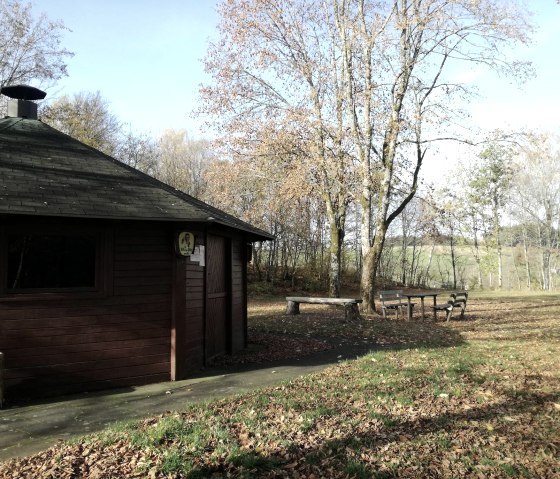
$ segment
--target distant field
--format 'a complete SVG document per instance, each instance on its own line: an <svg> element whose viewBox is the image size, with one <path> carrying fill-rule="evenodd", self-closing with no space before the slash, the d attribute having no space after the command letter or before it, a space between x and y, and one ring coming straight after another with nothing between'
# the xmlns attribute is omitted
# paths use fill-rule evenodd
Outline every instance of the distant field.
<svg viewBox="0 0 560 479"><path fill-rule="evenodd" d="M425 285L438 288L452 283L453 279L450 250L449 245L439 244L434 246L431 264L429 260L429 255L433 245L425 245L416 250L419 258L415 277L416 283L419 277L428 281ZM503 289L510 291L527 291L527 276L524 253L521 246L511 247L506 245L502 250L503 272ZM471 290L478 287L478 267L471 246L460 245L455 248L458 287L468 286ZM481 257L483 285L484 289L496 289L498 285L498 277L497 256L495 250L481 247ZM395 281L401 281L401 248L396 245L391 248L386 248L385 254L390 256L389 266L383 274ZM533 289L538 289L541 272L541 259L537 250L530 250L529 261ZM408 247L407 251L408 265L412 260L412 248ZM553 274L554 284L560 285L560 275ZM428 275L424 273L430 264ZM407 269L407 277L410 278L410 273Z"/></svg>
<svg viewBox="0 0 560 479"><path fill-rule="evenodd" d="M560 476L560 295L493 295L476 293L469 302L465 320L452 322L373 320L346 324L340 310L302 304L302 315L285 317L283 298L251 301L249 326L252 335L262 333L311 338L327 338L330 342L361 341L379 349L357 359L336 365L323 372L232 399L218 401L116 427L69 445L60 445L35 456L0 465L0 478L141 477L176 478L222 477L247 478L394 478L551 478Z"/></svg>

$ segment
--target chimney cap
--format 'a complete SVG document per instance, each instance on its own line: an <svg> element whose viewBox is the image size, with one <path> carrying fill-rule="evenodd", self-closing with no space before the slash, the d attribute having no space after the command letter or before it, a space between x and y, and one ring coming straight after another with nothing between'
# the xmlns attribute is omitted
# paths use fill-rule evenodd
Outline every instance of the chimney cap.
<svg viewBox="0 0 560 479"><path fill-rule="evenodd" d="M46 92L34 87L27 85L19 84L21 85L12 85L3 87L0 89L0 93L4 95L14 99L27 100L43 100L46 96Z"/></svg>

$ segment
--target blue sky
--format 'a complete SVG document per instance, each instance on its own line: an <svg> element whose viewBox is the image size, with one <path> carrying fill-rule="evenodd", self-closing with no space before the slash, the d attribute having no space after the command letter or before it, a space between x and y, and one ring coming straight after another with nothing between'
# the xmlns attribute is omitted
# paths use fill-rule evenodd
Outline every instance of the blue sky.
<svg viewBox="0 0 560 479"><path fill-rule="evenodd" d="M68 63L69 75L49 91L49 97L81 91L100 91L103 97L109 101L111 109L123 123L130 124L131 129L158 135L167 128L185 128L198 137L198 122L190 117L190 112L196 105L199 84L203 81L204 75L201 60L205 53L208 39L214 34L217 18L213 0L37 0L34 4L35 10L45 12L50 19L62 19L71 32L66 33L65 47L76 54Z"/></svg>
<svg viewBox="0 0 560 479"><path fill-rule="evenodd" d="M215 0L35 0L35 11L44 11L51 19L62 19L71 31L66 34L65 46L76 54L68 63L69 76L48 92L50 97L82 91L100 91L120 120L134 130L158 136L166 128L185 128L193 137L203 136L199 121L191 117L190 113L196 107L199 84L205 80L201 59L205 53L208 40L214 36L217 22ZM538 76L520 88L503 78L483 72L465 72L479 85L482 98L470 105L471 121L485 129L528 128L560 132L560 116L557 111L560 104L559 52L560 48L560 7L555 0L533 0L528 3L535 14L534 20L538 29L531 46L514 52L521 59L532 59Z"/></svg>

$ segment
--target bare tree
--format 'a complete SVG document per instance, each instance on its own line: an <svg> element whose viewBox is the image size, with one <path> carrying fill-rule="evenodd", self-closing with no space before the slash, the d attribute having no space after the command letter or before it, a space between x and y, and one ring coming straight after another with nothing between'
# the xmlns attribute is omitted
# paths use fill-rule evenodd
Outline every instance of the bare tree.
<svg viewBox="0 0 560 479"><path fill-rule="evenodd" d="M63 35L67 29L61 20L52 21L43 13L37 16L33 14L31 3L18 0L0 0L0 87L11 84L38 82L40 86L47 87L54 82L67 75L66 62L73 54L62 47Z"/></svg>
<svg viewBox="0 0 560 479"><path fill-rule="evenodd" d="M471 200L478 204L483 215L490 223L487 229L490 233L489 237L497 253L498 275L498 288L503 289L503 256L502 219L512 180L512 164L514 153L511 147L492 142L479 154L479 161L470 178Z"/></svg>
<svg viewBox="0 0 560 479"><path fill-rule="evenodd" d="M157 142L149 135L144 133L136 133L130 130L120 140L118 149L116 153L116 158L128 165L150 175L154 176L159 160L159 151Z"/></svg>
<svg viewBox="0 0 560 479"><path fill-rule="evenodd" d="M554 136L543 134L538 135L532 134L523 149L516 166L514 183L515 193L512 198L516 215L526 224L533 224L538 247L541 252L541 282L542 288L548 290L553 288L553 264L554 256L558 255L560 223L560 139ZM527 248L527 228L524 228L524 242L527 267L529 263Z"/></svg>
<svg viewBox="0 0 560 479"><path fill-rule="evenodd" d="M197 198L202 198L206 189L206 182L205 173L210 164L215 160L209 142L203 139L191 139L185 130L165 130L158 141L158 162L154 172L155 177Z"/></svg>
<svg viewBox="0 0 560 479"><path fill-rule="evenodd" d="M295 158L290 158L285 153L280 161L278 155L268 156L266 147L261 154L250 157L241 157L237 156L229 161L222 160L211 165L207 172L208 188L205 199L211 203L245 220L272 232L275 237L275 242L257 246L254 252L253 265L259 278L272 282L276 276L292 282L292 287L296 285L296 273L305 265L306 283L310 284L312 277L318 274L320 282L323 268L321 252L325 217L320 198L315 194Z"/></svg>
<svg viewBox="0 0 560 479"><path fill-rule="evenodd" d="M362 179L361 202L365 213L362 231L362 251L364 255L361 286L365 309L372 310L374 306L374 281L388 228L416 193L419 173L428 145L435 141L455 136L444 132L458 112L457 100L468 93L467 87L453 78L462 65L479 65L507 72L512 76L523 77L527 71L522 64L507 61L502 51L511 43L527 41L528 25L523 12L514 2L428 0L396 0L378 3L362 1L336 2L347 8L353 7L355 13L347 15L343 30L346 38L362 40L348 51L356 52L347 63L347 77L353 80L353 87L348 90L355 100L345 103L353 107L348 117L353 118L354 144L362 145L360 156Z"/></svg>
<svg viewBox="0 0 560 479"><path fill-rule="evenodd" d="M439 134L457 117L457 101L469 91L454 78L463 65L479 65L499 70L513 77L523 77L527 70L523 64L508 62L502 51L514 42L525 42L530 31L522 9L514 2L451 0L224 0L220 5L220 39L210 46L205 63L214 80L201 91L205 102L204 111L212 116L222 130L227 144L239 153L251 153L259 143L281 136L289 136L300 141L300 156L325 203L331 230L331 294L336 293L348 201L357 200L363 212L361 230L363 263L361 286L364 309L371 311L374 307L374 281L389 226L416 193L419 174L428 143L451 136Z"/></svg>

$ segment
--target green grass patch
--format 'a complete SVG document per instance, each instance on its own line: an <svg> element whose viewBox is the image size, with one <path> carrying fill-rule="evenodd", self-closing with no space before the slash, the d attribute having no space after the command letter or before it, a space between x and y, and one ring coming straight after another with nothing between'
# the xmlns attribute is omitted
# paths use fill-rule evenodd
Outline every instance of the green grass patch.
<svg viewBox="0 0 560 479"><path fill-rule="evenodd" d="M248 452L250 453L239 453L229 457L229 461L235 466L255 472L272 471L284 462L277 458L264 457L256 453Z"/></svg>
<svg viewBox="0 0 560 479"><path fill-rule="evenodd" d="M349 477L360 479L371 479L371 471L361 463L354 461L349 461L344 468Z"/></svg>
<svg viewBox="0 0 560 479"><path fill-rule="evenodd" d="M180 449L176 448L169 448L163 456L162 462L159 469L162 474L169 475L175 475L181 473L183 474L188 473L192 470L192 466L189 459Z"/></svg>
<svg viewBox="0 0 560 479"><path fill-rule="evenodd" d="M6 464L11 477L41 477L41 466L54 477L64 477L64 471L80 472L79 468L98 466L114 477L128 477L132 471L148 474L156 468L160 477L299 477L360 478L421 477L460 478L560 477L560 466L557 455L557 433L560 421L560 297L508 299L505 295L496 300L488 296L483 300L469 299L466 320L445 323L372 320L354 325L345 323L324 308L299 317L296 321L283 315L284 302L264 302L260 313L250 319L251 328L305 331L305 335L329 337L333 343L367 341L384 349L335 365L324 371L257 392L193 406L184 411L132 423L124 423L72 444L58 446L57 453ZM132 457L139 467L132 468Z"/></svg>
<svg viewBox="0 0 560 479"><path fill-rule="evenodd" d="M210 436L207 428L202 421L195 423L186 423L181 416L165 416L154 424L141 427L133 427L130 432L131 442L136 446L141 448L162 446L173 443L189 443L192 447L199 448L204 447Z"/></svg>

